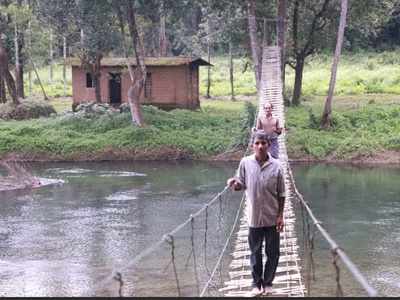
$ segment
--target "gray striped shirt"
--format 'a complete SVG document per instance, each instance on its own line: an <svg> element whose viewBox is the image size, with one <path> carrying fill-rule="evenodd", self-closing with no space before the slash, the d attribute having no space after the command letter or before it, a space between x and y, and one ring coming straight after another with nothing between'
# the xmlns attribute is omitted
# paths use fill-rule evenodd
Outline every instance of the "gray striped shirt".
<svg viewBox="0 0 400 300"><path fill-rule="evenodd" d="M248 223L250 227L259 227L272 226L276 225L276 219L278 215L279 206L278 201L278 197L285 197L285 189L282 170L279 161L275 159L268 153L269 159L261 166L257 161L254 154L241 159L235 178L244 186L246 197L248 213Z"/></svg>

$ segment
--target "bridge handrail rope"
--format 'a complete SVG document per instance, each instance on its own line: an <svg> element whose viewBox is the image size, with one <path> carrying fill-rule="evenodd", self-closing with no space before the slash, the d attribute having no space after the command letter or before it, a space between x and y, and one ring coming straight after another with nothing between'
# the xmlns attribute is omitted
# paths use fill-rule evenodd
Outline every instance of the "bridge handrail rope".
<svg viewBox="0 0 400 300"><path fill-rule="evenodd" d="M323 228L322 224L314 215L311 209L307 204L302 195L297 189L292 172L289 165L288 170L289 174L295 194L301 203L306 209L313 222L313 224L321 233L326 240L330 245L333 256L338 255L342 261L354 277L361 285L370 297L377 297L377 291L372 287L361 273L357 267L350 259L346 254L330 236L327 231Z"/></svg>
<svg viewBox="0 0 400 300"><path fill-rule="evenodd" d="M208 281L206 283L202 290L202 291L199 296L203 297L209 286L216 272L216 271L221 263L224 254L229 244L231 238L235 230L236 224L238 223L241 210L245 198L245 194L243 194L240 204L235 217L235 220L229 235L221 252L213 270Z"/></svg>
<svg viewBox="0 0 400 300"><path fill-rule="evenodd" d="M166 242L170 242L172 237L178 232L186 226L192 223L193 218L198 216L209 207L215 203L222 196L229 191L229 187L225 186L223 190L219 193L201 208L193 214L191 214L187 220L182 223L178 225L171 231L163 235L161 239L157 242L152 245L141 252L136 256L126 265L118 270L114 269L109 276L97 283L94 287L94 291L97 291L102 288L108 283L112 281L122 277L122 272L131 268L142 259L146 257L152 253L159 248L162 244Z"/></svg>

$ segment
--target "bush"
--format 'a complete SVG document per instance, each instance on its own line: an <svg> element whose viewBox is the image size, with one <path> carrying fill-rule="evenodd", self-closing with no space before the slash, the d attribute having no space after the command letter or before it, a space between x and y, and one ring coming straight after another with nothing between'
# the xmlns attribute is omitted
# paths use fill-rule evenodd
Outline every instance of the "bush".
<svg viewBox="0 0 400 300"><path fill-rule="evenodd" d="M50 104L43 100L35 99L23 99L19 105L15 106L15 104L11 102L8 102L4 104L0 104L0 119L11 120L9 119L17 120L34 119L42 117L48 117L52 114L56 114L55 109Z"/></svg>

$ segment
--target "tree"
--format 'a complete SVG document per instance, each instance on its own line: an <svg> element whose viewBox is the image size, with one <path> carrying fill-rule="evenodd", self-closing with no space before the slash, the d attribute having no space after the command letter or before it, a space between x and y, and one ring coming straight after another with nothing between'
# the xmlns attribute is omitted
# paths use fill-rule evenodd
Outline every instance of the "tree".
<svg viewBox="0 0 400 300"><path fill-rule="evenodd" d="M286 18L287 12L287 5L286 0L278 0L277 24L277 43L280 48L281 62L281 71L282 89L284 92L285 88L285 70L286 54L285 47L286 49L285 35L287 28L287 22Z"/></svg>
<svg viewBox="0 0 400 300"><path fill-rule="evenodd" d="M13 28L14 42L14 50L15 56L14 60L15 64L15 81L17 97L20 98L25 98L24 91L24 63L25 57L24 48L24 32L31 14L31 12L28 6L22 4L22 0L18 0L14 3L8 4L3 10L8 14L10 20L10 24Z"/></svg>
<svg viewBox="0 0 400 300"><path fill-rule="evenodd" d="M52 69L53 51L52 47L53 43L53 34L56 38L61 36L63 47L63 71L64 97L66 94L66 66L67 48L67 44L75 32L77 32L76 23L74 21L76 9L75 0L59 0L55 1L49 0L38 0L36 13L42 24L44 26L48 27L50 32L49 41L51 48L49 57L50 59L50 81L52 81Z"/></svg>
<svg viewBox="0 0 400 300"><path fill-rule="evenodd" d="M256 7L255 0L247 0L248 25L248 27L250 38L251 51L253 60L255 76L256 84L257 91L259 91L261 76L261 62L262 58L261 53L260 44L257 37L257 26L255 12Z"/></svg>
<svg viewBox="0 0 400 300"><path fill-rule="evenodd" d="M337 69L343 42L344 32L346 24L346 19L348 3L348 0L341 0L341 6L340 21L339 28L337 36L337 41L336 46L333 63L332 62L331 76L329 86L328 95L326 100L324 109L321 120L321 128L327 128L331 127L332 109L332 102L333 94L335 86Z"/></svg>
<svg viewBox="0 0 400 300"><path fill-rule="evenodd" d="M5 81L8 88L9 93L15 105L21 104L20 103L17 94L14 78L12 76L8 66L9 65L9 61L7 52L3 45L3 40L2 42L3 34L1 28L0 29L0 81L4 80ZM3 92L2 90L2 94L4 95Z"/></svg>
<svg viewBox="0 0 400 300"><path fill-rule="evenodd" d="M101 83L100 79L101 73L101 61L104 55L113 49L115 44L119 44L119 37L116 32L115 24L112 13L112 3L107 0L98 0L94 1L88 0L78 0L76 3L75 20L77 23L77 27L81 29L82 35L79 56L81 60L81 63L85 70L91 74L93 85L95 89L96 102L101 102Z"/></svg>
<svg viewBox="0 0 400 300"><path fill-rule="evenodd" d="M295 80L291 104L299 106L302 86L303 72L306 58L308 57L324 46L326 47L326 43L325 39L329 38L329 34L325 30L332 20L335 15L334 5L332 5L330 0L313 1L313 4L307 1L295 0L293 5L292 22L291 30L292 34L292 38L290 51L291 59L288 63L295 71Z"/></svg>
<svg viewBox="0 0 400 300"><path fill-rule="evenodd" d="M159 56L167 56L167 48L168 42L167 44L166 29L166 24L165 7L164 0L161 0L160 5L159 12L160 10L160 20L159 43Z"/></svg>
<svg viewBox="0 0 400 300"><path fill-rule="evenodd" d="M140 106L140 96L144 87L146 76L146 67L144 61L144 47L139 35L138 25L136 21L135 10L132 1L126 0L128 1L119 1L117 9L118 16L120 23L120 28L123 38L123 48L127 63L131 81L131 85L128 90L128 102L130 106L132 118L132 123L140 127L144 125L143 119ZM132 45L136 61L136 67L134 71L132 69L128 60L128 56L125 45L124 36L125 36L123 20L123 15L120 4L126 9L126 18L128 25L129 31L132 41Z"/></svg>

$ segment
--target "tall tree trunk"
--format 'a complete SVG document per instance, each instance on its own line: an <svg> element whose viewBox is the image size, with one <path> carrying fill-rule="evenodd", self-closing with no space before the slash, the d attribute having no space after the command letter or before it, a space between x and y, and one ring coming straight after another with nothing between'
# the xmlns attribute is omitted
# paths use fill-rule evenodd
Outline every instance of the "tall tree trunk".
<svg viewBox="0 0 400 300"><path fill-rule="evenodd" d="M50 29L49 38L49 80L51 84L53 81L53 59L54 55L53 50L53 33L52 29Z"/></svg>
<svg viewBox="0 0 400 300"><path fill-rule="evenodd" d="M67 52L67 46L66 37L67 36L63 35L63 96L66 97L66 76Z"/></svg>
<svg viewBox="0 0 400 300"><path fill-rule="evenodd" d="M127 1L127 15L129 31L132 39L132 44L133 48L136 58L136 68L134 72L134 78L130 87L128 91L128 98L131 109L132 115L132 121L140 127L144 125L143 119L140 107L140 96L144 87L145 82L146 78L146 67L144 61L144 51L143 44L140 39L137 26L135 15L135 10L132 1Z"/></svg>
<svg viewBox="0 0 400 300"><path fill-rule="evenodd" d="M135 81L134 80L134 72L131 64L129 63L128 58L128 54L126 45L125 34L124 20L122 10L120 5L116 5L115 8L116 10L119 23L120 31L121 31L122 43L123 53L126 60L126 66L127 66L130 77L131 82Z"/></svg>
<svg viewBox="0 0 400 300"><path fill-rule="evenodd" d="M300 55L297 55L296 58L295 77L294 89L293 93L292 102L293 105L298 105L300 104L300 100L302 87L302 81L304 65L304 57Z"/></svg>
<svg viewBox="0 0 400 300"><path fill-rule="evenodd" d="M259 43L257 36L257 27L255 15L255 0L247 0L248 23L249 32L250 38L251 49L254 67L255 76L256 84L257 92L260 86L261 72L261 53Z"/></svg>
<svg viewBox="0 0 400 300"><path fill-rule="evenodd" d="M17 105L20 104L19 100L18 100L16 88L15 81L10 72L8 66L8 55L5 48L4 49L3 44L1 38L2 32L0 32L0 77L4 79L8 89L10 95L13 101L13 103Z"/></svg>
<svg viewBox="0 0 400 300"><path fill-rule="evenodd" d="M20 98L24 98L23 76L23 67L22 63L21 54L22 44L20 34L17 23L15 21L14 30L14 37L15 59L15 80L17 97Z"/></svg>
<svg viewBox="0 0 400 300"><path fill-rule="evenodd" d="M332 126L332 102L333 96L336 80L336 75L342 47L345 27L346 25L346 18L347 12L348 0L341 0L341 7L340 20L335 51L334 59L332 64L331 75L329 86L328 95L325 104L324 109L321 120L321 128L328 128Z"/></svg>
<svg viewBox="0 0 400 300"><path fill-rule="evenodd" d="M211 40L210 36L211 32L211 24L209 16L207 16L207 59L210 64L211 62ZM206 97L208 100L211 96L210 97L211 81L211 67L209 66L207 66L207 82ZM210 8L210 4L208 0L207 12L208 11L209 13Z"/></svg>
<svg viewBox="0 0 400 300"><path fill-rule="evenodd" d="M0 103L5 103L6 101L6 93L4 80L2 76L1 75L0 73Z"/></svg>
<svg viewBox="0 0 400 300"><path fill-rule="evenodd" d="M160 22L159 41L159 56L167 56L167 43L165 27L166 18L165 17L165 11L164 0L161 0L160 5Z"/></svg>
<svg viewBox="0 0 400 300"><path fill-rule="evenodd" d="M95 62L92 66L93 70L92 76L93 74L93 84L95 88L95 96L97 104L102 102L101 97L101 63L102 57L103 57L101 53L97 53L96 56Z"/></svg>
<svg viewBox="0 0 400 300"><path fill-rule="evenodd" d="M32 33L31 26L31 22L29 19L28 26L28 31L27 35L28 43L28 48L29 56L32 50ZM28 75L28 83L29 95L32 96L32 75L31 68L29 68Z"/></svg>
<svg viewBox="0 0 400 300"><path fill-rule="evenodd" d="M233 101L235 100L234 87L234 75L233 62L232 45L232 41L230 38L229 45L229 72L230 78L231 96L231 100Z"/></svg>
<svg viewBox="0 0 400 300"><path fill-rule="evenodd" d="M282 87L282 91L286 90L285 89L285 77L286 47L285 39L286 27L286 10L287 12L286 0L278 0L278 14L277 31L277 35L278 45L280 49L281 59L281 73Z"/></svg>
<svg viewBox="0 0 400 300"><path fill-rule="evenodd" d="M37 79L41 88L43 95L43 96L45 100L49 100L49 98L48 98L44 88L40 79L40 77L38 73L37 69L31 57L31 55L30 53L28 58L30 62L35 73Z"/></svg>

